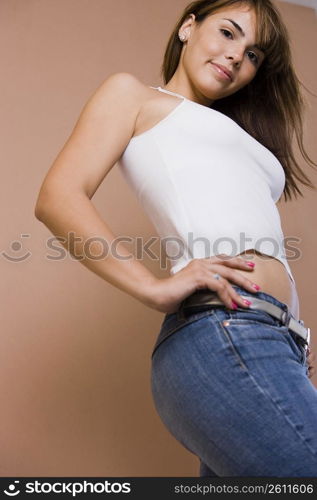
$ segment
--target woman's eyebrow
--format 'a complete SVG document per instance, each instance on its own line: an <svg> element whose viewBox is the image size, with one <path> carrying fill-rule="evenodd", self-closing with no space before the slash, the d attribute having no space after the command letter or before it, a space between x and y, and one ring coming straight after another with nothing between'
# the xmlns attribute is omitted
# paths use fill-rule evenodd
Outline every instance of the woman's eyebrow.
<svg viewBox="0 0 317 500"><path fill-rule="evenodd" d="M241 33L241 35L245 37L245 34L243 30L235 21L231 19L223 18L223 20L226 20L232 23L235 28ZM255 44L252 46L258 49L263 52L265 52L256 44Z"/></svg>
<svg viewBox="0 0 317 500"><path fill-rule="evenodd" d="M225 20L230 21L233 25L242 35L243 36L245 36L245 34L243 30L236 22L231 19L223 18L223 20Z"/></svg>

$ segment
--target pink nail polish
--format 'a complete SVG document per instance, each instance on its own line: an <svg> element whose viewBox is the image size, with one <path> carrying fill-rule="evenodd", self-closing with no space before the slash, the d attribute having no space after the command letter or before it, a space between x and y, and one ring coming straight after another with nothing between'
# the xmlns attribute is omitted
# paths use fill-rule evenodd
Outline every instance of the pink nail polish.
<svg viewBox="0 0 317 500"><path fill-rule="evenodd" d="M251 267L254 268L255 264L255 263L248 261L247 260L246 264Z"/></svg>
<svg viewBox="0 0 317 500"><path fill-rule="evenodd" d="M252 285L254 289L259 290L260 290L260 287L258 285L254 284Z"/></svg>
<svg viewBox="0 0 317 500"><path fill-rule="evenodd" d="M243 298L243 302L247 305L251 305L253 303L251 301L244 299Z"/></svg>
<svg viewBox="0 0 317 500"><path fill-rule="evenodd" d="M233 301L232 302L232 307L233 309L237 309L238 305Z"/></svg>

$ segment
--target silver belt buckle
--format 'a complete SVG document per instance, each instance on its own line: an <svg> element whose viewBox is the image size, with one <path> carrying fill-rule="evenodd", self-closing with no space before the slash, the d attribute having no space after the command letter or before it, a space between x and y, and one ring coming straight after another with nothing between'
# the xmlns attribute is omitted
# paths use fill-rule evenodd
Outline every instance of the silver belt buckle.
<svg viewBox="0 0 317 500"><path fill-rule="evenodd" d="M310 329L311 328L307 327L307 340L306 338L307 346L306 345L307 349L310 344L310 337L311 337L310 333Z"/></svg>
<svg viewBox="0 0 317 500"><path fill-rule="evenodd" d="M305 327L304 322L302 319L299 319L299 323L306 328L307 331L307 335L305 347L306 352L307 350L310 345L310 337L311 339L310 327Z"/></svg>

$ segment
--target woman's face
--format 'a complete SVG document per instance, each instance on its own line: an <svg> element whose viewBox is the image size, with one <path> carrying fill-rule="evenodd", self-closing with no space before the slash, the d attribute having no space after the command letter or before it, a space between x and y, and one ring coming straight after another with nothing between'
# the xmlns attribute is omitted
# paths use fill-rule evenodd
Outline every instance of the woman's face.
<svg viewBox="0 0 317 500"><path fill-rule="evenodd" d="M199 26L196 22L193 13L183 24L179 31L187 36L183 47L178 67L172 79L175 85L185 90L187 94L191 94L192 99L203 104L208 105L214 101L234 93L249 83L255 76L264 58L263 52L255 46L256 40L256 15L254 9L247 4L242 4L223 8L208 16ZM225 75L217 65L221 65L231 76Z"/></svg>

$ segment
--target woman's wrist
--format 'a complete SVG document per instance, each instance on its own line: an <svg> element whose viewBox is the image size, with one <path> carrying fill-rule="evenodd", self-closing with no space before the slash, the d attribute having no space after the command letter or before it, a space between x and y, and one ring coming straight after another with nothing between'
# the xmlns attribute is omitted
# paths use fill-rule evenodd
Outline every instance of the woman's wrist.
<svg viewBox="0 0 317 500"><path fill-rule="evenodd" d="M162 283L162 279L156 278L150 280L146 285L142 287L142 291L140 291L140 301L149 307L156 310L160 310L162 292L161 291Z"/></svg>

